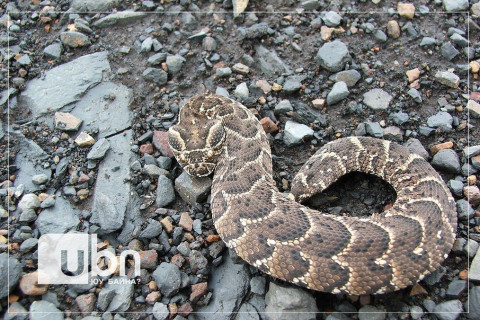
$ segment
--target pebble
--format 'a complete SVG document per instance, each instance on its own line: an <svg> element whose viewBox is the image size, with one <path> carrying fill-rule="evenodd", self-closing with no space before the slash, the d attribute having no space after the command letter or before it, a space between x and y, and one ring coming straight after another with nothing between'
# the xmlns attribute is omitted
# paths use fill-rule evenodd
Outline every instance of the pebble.
<svg viewBox="0 0 480 320"><path fill-rule="evenodd" d="M153 134L152 142L156 150L160 151L160 153L164 156L170 157L171 158L173 157L173 153L168 144L168 132L164 131L154 131L154 136Z"/></svg>
<svg viewBox="0 0 480 320"><path fill-rule="evenodd" d="M60 43L56 42L52 44L51 44L44 48L43 53L47 58L51 58L56 59L60 58L61 55L63 50L62 51L62 46Z"/></svg>
<svg viewBox="0 0 480 320"><path fill-rule="evenodd" d="M471 288L467 297L467 301L465 305L465 309L469 311L466 315L468 319L479 319L480 317L480 286L471 286Z"/></svg>
<svg viewBox="0 0 480 320"><path fill-rule="evenodd" d="M232 66L232 71L233 71L240 74L245 75L246 75L250 72L250 68L247 66L241 63L236 63L236 64Z"/></svg>
<svg viewBox="0 0 480 320"><path fill-rule="evenodd" d="M386 317L386 312L375 307L370 305L366 305L359 309L358 314L358 319L361 320L384 320Z"/></svg>
<svg viewBox="0 0 480 320"><path fill-rule="evenodd" d="M207 294L208 290L208 283L206 282L200 282L202 283L198 283L191 286L191 293L189 299L192 303L197 303L200 298Z"/></svg>
<svg viewBox="0 0 480 320"><path fill-rule="evenodd" d="M154 219L148 219L147 227L140 232L139 237L141 239L150 239L155 238L161 234L163 229L161 223L158 221Z"/></svg>
<svg viewBox="0 0 480 320"><path fill-rule="evenodd" d="M117 12L110 14L105 17L98 20L93 23L93 27L94 26L98 28L103 28L112 26L117 24L120 25L124 25L129 24L144 17L149 13L143 12L136 12L127 10L123 11ZM105 11L104 9L100 11Z"/></svg>
<svg viewBox="0 0 480 320"><path fill-rule="evenodd" d="M157 251L152 249L152 250L143 251L139 251L141 266L142 269L155 269L158 265L157 261L158 259L158 255Z"/></svg>
<svg viewBox="0 0 480 320"><path fill-rule="evenodd" d="M169 318L170 313L168 309L167 305L164 304L160 302L156 302L153 307L152 312L153 315L156 320L165 320Z"/></svg>
<svg viewBox="0 0 480 320"><path fill-rule="evenodd" d="M56 129L63 131L77 131L79 128L82 122L82 120L81 120L69 113L60 112L56 112L55 115L55 125Z"/></svg>
<svg viewBox="0 0 480 320"><path fill-rule="evenodd" d="M460 78L455 74L453 72L443 71L438 71L435 75L435 80L438 82L447 86L455 89L458 88L460 82Z"/></svg>
<svg viewBox="0 0 480 320"><path fill-rule="evenodd" d="M290 101L286 99L285 99L283 100L282 100L275 106L274 111L275 115L282 115L287 113L293 111L293 107Z"/></svg>
<svg viewBox="0 0 480 320"><path fill-rule="evenodd" d="M302 83L301 83L304 78L303 76L289 76L285 81L283 85L283 91L286 93L294 93L299 91L302 87Z"/></svg>
<svg viewBox="0 0 480 320"><path fill-rule="evenodd" d="M88 294L80 295L75 298L75 301L79 309L83 316L84 316L90 313L94 310L96 301L96 296L93 292Z"/></svg>
<svg viewBox="0 0 480 320"><path fill-rule="evenodd" d="M207 36L202 41L202 49L209 52L213 52L216 51L217 47L217 43L215 39L213 37Z"/></svg>
<svg viewBox="0 0 480 320"><path fill-rule="evenodd" d="M162 262L155 270L152 275L157 285L158 289L162 294L162 295L167 297L171 297L176 294L180 290L182 277L180 269L175 265L170 263Z"/></svg>
<svg viewBox="0 0 480 320"><path fill-rule="evenodd" d="M365 127L367 134L373 137L378 138L382 138L384 134L382 128L378 122L365 122Z"/></svg>
<svg viewBox="0 0 480 320"><path fill-rule="evenodd" d="M241 99L245 99L248 98L249 94L249 90L246 83L244 82L242 82L235 88L234 93L235 96Z"/></svg>
<svg viewBox="0 0 480 320"><path fill-rule="evenodd" d="M415 8L414 4L410 3L401 3L401 2L397 4L397 11L399 15L399 16L404 17L408 19L413 19L415 12Z"/></svg>
<svg viewBox="0 0 480 320"><path fill-rule="evenodd" d="M130 306L134 290L134 284L127 282L128 278L124 276L115 276L111 278L112 282L107 282L107 284L103 287L98 295L97 306L101 311L120 312L124 312L128 310Z"/></svg>
<svg viewBox="0 0 480 320"><path fill-rule="evenodd" d="M38 274L35 270L35 272L28 273L22 276L19 286L23 294L31 296L35 296L42 295L47 291L48 287L48 285L39 285L38 282Z"/></svg>
<svg viewBox="0 0 480 320"><path fill-rule="evenodd" d="M159 168L156 164L146 164L143 168L142 173L143 173L152 178L155 179L162 175L169 175L169 173L167 170Z"/></svg>
<svg viewBox="0 0 480 320"><path fill-rule="evenodd" d="M79 32L72 31L70 32L64 32L60 33L60 39L63 44L72 48L82 47L83 46L87 46L91 44L90 41L87 36Z"/></svg>
<svg viewBox="0 0 480 320"><path fill-rule="evenodd" d="M157 187L156 204L158 208L162 208L168 205L174 201L175 199L175 192L172 181L165 175L160 175L158 178Z"/></svg>
<svg viewBox="0 0 480 320"><path fill-rule="evenodd" d="M303 143L305 139L313 137L314 131L309 127L303 124L300 124L289 120L286 122L284 132L283 141L287 146L291 146Z"/></svg>
<svg viewBox="0 0 480 320"><path fill-rule="evenodd" d="M226 68L217 68L215 71L215 75L220 78L227 78L231 76L232 74L232 69L228 67L224 67Z"/></svg>
<svg viewBox="0 0 480 320"><path fill-rule="evenodd" d="M81 132L74 141L80 147L86 147L91 146L95 143L95 139L86 132Z"/></svg>
<svg viewBox="0 0 480 320"><path fill-rule="evenodd" d="M203 255L200 251L195 250L191 250L189 256L189 260L191 271L195 274L207 274L208 270L207 269L208 265L208 261Z"/></svg>
<svg viewBox="0 0 480 320"><path fill-rule="evenodd" d="M452 300L444 302L443 302L439 304L434 308L433 313L438 319L443 320L456 320L462 312L463 310L462 304L460 300Z"/></svg>
<svg viewBox="0 0 480 320"><path fill-rule="evenodd" d="M473 258L475 255L479 247L479 243L472 239L468 239L466 243L465 249L465 253L471 258Z"/></svg>
<svg viewBox="0 0 480 320"><path fill-rule="evenodd" d="M180 176L176 178L175 183L175 189L184 200L188 203L192 205L203 201L206 199L211 187L212 182L211 178L207 177L202 177L200 178L196 177L192 177L184 171Z"/></svg>
<svg viewBox="0 0 480 320"><path fill-rule="evenodd" d="M40 174L32 176L32 183L34 183L36 185L42 185L46 184L49 180L49 177L45 174L41 173L43 174Z"/></svg>
<svg viewBox="0 0 480 320"><path fill-rule="evenodd" d="M331 76L330 79L336 82L344 81L346 84L349 88L355 86L356 83L361 79L361 75L357 70L353 69L349 70L341 71Z"/></svg>
<svg viewBox="0 0 480 320"><path fill-rule="evenodd" d="M263 296L264 295L266 291L265 286L266 288L266 278L262 276L255 276L257 277L253 277L250 281L250 284L251 292L255 294Z"/></svg>
<svg viewBox="0 0 480 320"><path fill-rule="evenodd" d="M150 52L152 49L153 43L153 39L152 37L148 37L142 42L140 52Z"/></svg>
<svg viewBox="0 0 480 320"><path fill-rule="evenodd" d="M159 65L166 60L167 54L163 52L159 52L161 53L157 53L149 57L147 61L150 65Z"/></svg>
<svg viewBox="0 0 480 320"><path fill-rule="evenodd" d="M177 75L181 70L186 60L185 58L179 55L171 55L166 57L166 64L168 68L168 73L171 75Z"/></svg>
<svg viewBox="0 0 480 320"><path fill-rule="evenodd" d="M382 43L387 41L388 39L388 38L384 31L378 29L374 32L374 36L377 41L382 42Z"/></svg>
<svg viewBox="0 0 480 320"><path fill-rule="evenodd" d="M363 95L363 103L367 105L369 107L374 110L386 110L388 107L390 103L393 98L392 96L382 89L378 88L375 88L370 90Z"/></svg>
<svg viewBox="0 0 480 320"><path fill-rule="evenodd" d="M147 81L151 81L159 84L163 84L167 83L168 79L168 76L166 72L162 69L149 67L150 68L145 69L142 75Z"/></svg>
<svg viewBox="0 0 480 320"><path fill-rule="evenodd" d="M22 270L23 268L20 262L10 254L10 256L6 253L1 253L0 256L0 299L7 298L10 292L15 288L19 281L22 274Z"/></svg>
<svg viewBox="0 0 480 320"><path fill-rule="evenodd" d="M477 145L473 146L468 146L463 149L463 153L466 158L470 158L474 157L478 155L480 155L480 145Z"/></svg>
<svg viewBox="0 0 480 320"><path fill-rule="evenodd" d="M453 194L459 197L462 196L463 192L463 184L461 181L455 180L451 179L453 180L449 180L447 184L449 188Z"/></svg>
<svg viewBox="0 0 480 320"><path fill-rule="evenodd" d="M449 12L453 12L464 11L468 9L469 2L467 1L469 0L443 0L443 5L446 11Z"/></svg>
<svg viewBox="0 0 480 320"><path fill-rule="evenodd" d="M472 186L466 186L463 188L463 192L467 199L471 204L471 205L475 207L475 206L480 205L480 192L479 188L475 185L470 185Z"/></svg>
<svg viewBox="0 0 480 320"><path fill-rule="evenodd" d="M448 285L446 293L447 297L452 298L458 298L467 288L467 282L468 281L464 280L455 279Z"/></svg>
<svg viewBox="0 0 480 320"><path fill-rule="evenodd" d="M440 51L441 49L441 55L446 59L450 61L454 59L456 56L460 54L460 52L455 48L451 42L446 42L441 46Z"/></svg>
<svg viewBox="0 0 480 320"><path fill-rule="evenodd" d="M398 22L395 20L389 20L387 24L387 35L395 39L399 38L401 34L401 31Z"/></svg>
<svg viewBox="0 0 480 320"><path fill-rule="evenodd" d="M431 164L436 168L443 171L455 173L459 173L461 169L460 161L458 155L454 150L450 149L443 149L434 155Z"/></svg>
<svg viewBox="0 0 480 320"><path fill-rule="evenodd" d="M453 118L448 112L441 111L436 114L432 116L430 116L427 120L427 124L429 127L436 128L440 127L444 128L448 128L450 129L452 128Z"/></svg>
<svg viewBox="0 0 480 320"><path fill-rule="evenodd" d="M410 88L408 92L407 92L410 97L417 103L419 104L422 103L422 99L421 94L418 90L414 88Z"/></svg>
<svg viewBox="0 0 480 320"><path fill-rule="evenodd" d="M461 221L466 221L474 217L475 213L475 212L471 205L468 201L464 199L461 199L456 202L456 205L458 217Z"/></svg>
<svg viewBox="0 0 480 320"><path fill-rule="evenodd" d="M401 112L391 113L389 116L395 124L400 125L402 125L408 122L409 120L409 115L406 113L399 111Z"/></svg>
<svg viewBox="0 0 480 320"><path fill-rule="evenodd" d="M325 14L322 19L326 26L327 25L329 27L337 27L341 22L342 17L336 12L334 11L330 11L326 13Z"/></svg>
<svg viewBox="0 0 480 320"><path fill-rule="evenodd" d="M337 72L342 70L347 62L351 59L349 54L348 47L344 43L339 40L336 40L331 42L325 43L318 51L316 57L322 67L332 72Z"/></svg>
<svg viewBox="0 0 480 320"><path fill-rule="evenodd" d="M470 113L470 116L474 118L480 118L480 104L477 102L473 100L468 100L467 107L466 105L465 111Z"/></svg>
<svg viewBox="0 0 480 320"><path fill-rule="evenodd" d="M269 315L268 319L272 320L289 319L294 312L296 320L307 320L316 319L315 315L318 311L315 299L311 294L297 287L289 287L278 285L273 282L271 282L267 293L265 297L266 308L265 309L265 313Z"/></svg>
<svg viewBox="0 0 480 320"><path fill-rule="evenodd" d="M463 47L467 47L469 44L469 40L460 35L456 33L454 33L450 38L456 45L463 48Z"/></svg>
<svg viewBox="0 0 480 320"><path fill-rule="evenodd" d="M64 316L63 312L56 307L53 303L43 300L35 301L31 304L29 311L29 320L43 320L47 319L52 320L63 320Z"/></svg>
<svg viewBox="0 0 480 320"><path fill-rule="evenodd" d="M396 126L387 126L383 131L383 137L388 140L392 140L400 142L404 141L403 140L403 130Z"/></svg>
<svg viewBox="0 0 480 320"><path fill-rule="evenodd" d="M426 160L429 158L429 154L426 150L423 145L418 139L414 138L410 138L406 143L405 146L412 152L419 155Z"/></svg>
<svg viewBox="0 0 480 320"><path fill-rule="evenodd" d="M423 309L421 307L417 306L414 306L410 307L410 314L413 320L416 320L421 319L424 314Z"/></svg>
<svg viewBox="0 0 480 320"><path fill-rule="evenodd" d="M109 142L106 138L101 138L95 143L87 155L87 159L92 160L100 160L104 158L107 152L110 148L111 147Z"/></svg>
<svg viewBox="0 0 480 320"><path fill-rule="evenodd" d="M439 151L445 149L452 149L453 147L454 146L452 141L448 141L446 142L434 145L430 148L430 150L432 154L436 154Z"/></svg>
<svg viewBox="0 0 480 320"><path fill-rule="evenodd" d="M432 46L436 45L437 42L435 38L429 37L423 37L420 43L420 47L425 47Z"/></svg>
<svg viewBox="0 0 480 320"><path fill-rule="evenodd" d="M342 81L338 82L336 82L333 86L331 91L328 93L327 98L327 105L332 105L337 103L343 100L348 96L349 92L348 88L346 83Z"/></svg>

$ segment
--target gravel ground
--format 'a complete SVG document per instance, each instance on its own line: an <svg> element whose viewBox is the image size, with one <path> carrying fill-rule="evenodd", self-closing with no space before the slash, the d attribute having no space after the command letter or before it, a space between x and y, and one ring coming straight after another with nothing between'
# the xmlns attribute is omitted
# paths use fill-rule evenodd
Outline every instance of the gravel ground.
<svg viewBox="0 0 480 320"><path fill-rule="evenodd" d="M3 111L0 124L0 307L5 319L176 319L441 319L480 319L480 197L478 175L480 168L480 97L478 79L480 63L480 2L462 0L423 0L405 4L389 0L333 1L203 1L36 0L0 2L0 105ZM333 295L305 290L265 276L242 261L226 248L214 230L209 207L210 178L193 180L180 169L166 143L166 130L177 121L179 108L190 96L208 89L242 102L258 116L271 138L275 175L280 190L288 192L292 178L303 163L323 144L343 136L367 135L402 143L432 163L447 183L456 199L459 222L455 247L441 268L413 287L380 296ZM92 277L88 284L38 285L39 237L51 233L97 234L97 249L121 257L128 249L140 252L140 272L135 274L133 259L127 259L127 273ZM395 201L395 193L387 183L365 174L356 173L346 176L309 202L311 206L333 214L358 216L380 211ZM234 18L242 2L248 2L247 11ZM98 264L106 266L113 261L103 257ZM73 270L64 265L63 269L69 276Z"/></svg>

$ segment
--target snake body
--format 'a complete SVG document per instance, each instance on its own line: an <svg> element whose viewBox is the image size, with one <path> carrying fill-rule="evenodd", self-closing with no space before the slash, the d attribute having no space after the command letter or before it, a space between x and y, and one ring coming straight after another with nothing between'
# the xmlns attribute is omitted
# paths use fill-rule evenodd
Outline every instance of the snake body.
<svg viewBox="0 0 480 320"><path fill-rule="evenodd" d="M293 180L291 193L294 199L279 192L273 179L271 153L267 137L257 118L243 105L229 98L208 93L192 97L180 110L179 123L169 129L169 143L179 163L191 175L204 176L214 172L211 194L211 208L215 226L222 240L248 263L271 276L318 291L356 295L372 293L377 294L398 290L413 284L438 268L451 250L455 238L456 224L456 209L454 200L441 177L424 159L398 144L386 140L364 137L341 138L323 146L307 161ZM398 197L391 208L366 218L347 217L327 214L303 206L301 202L325 189L339 178L353 170L377 175L392 185Z"/></svg>

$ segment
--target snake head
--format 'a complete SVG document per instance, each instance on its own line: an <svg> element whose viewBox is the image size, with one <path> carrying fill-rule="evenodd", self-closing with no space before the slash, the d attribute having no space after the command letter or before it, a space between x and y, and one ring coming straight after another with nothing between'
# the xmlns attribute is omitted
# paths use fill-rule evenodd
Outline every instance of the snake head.
<svg viewBox="0 0 480 320"><path fill-rule="evenodd" d="M225 131L220 121L218 120L201 119L200 121L193 120L189 122L185 120L171 127L168 132L168 142L175 157L179 163L187 173L193 176L201 177L210 175L215 169L217 163L222 152L222 148L225 137Z"/></svg>

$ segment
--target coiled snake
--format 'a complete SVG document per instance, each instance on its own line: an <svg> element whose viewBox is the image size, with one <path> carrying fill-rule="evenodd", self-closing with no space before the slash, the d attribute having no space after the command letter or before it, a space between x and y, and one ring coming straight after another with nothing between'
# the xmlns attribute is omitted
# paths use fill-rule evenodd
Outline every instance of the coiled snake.
<svg viewBox="0 0 480 320"><path fill-rule="evenodd" d="M323 146L308 160L293 180L291 193L297 202L279 192L272 176L272 163L269 143L262 127L256 117L243 105L229 98L207 93L192 97L181 109L178 124L169 128L169 144L179 163L190 175L205 176L214 172L211 194L211 208L215 226L223 241L243 259L260 270L277 278L315 290L334 293L344 292L355 295L371 293L376 294L397 290L413 284L438 268L451 249L455 238L456 224L455 202L439 174L422 158L400 145L384 140L365 137L353 137L338 139ZM398 197L391 208L366 218L360 218L331 215L313 210L298 203L327 188L340 177L353 170L377 175L392 185Z"/></svg>

